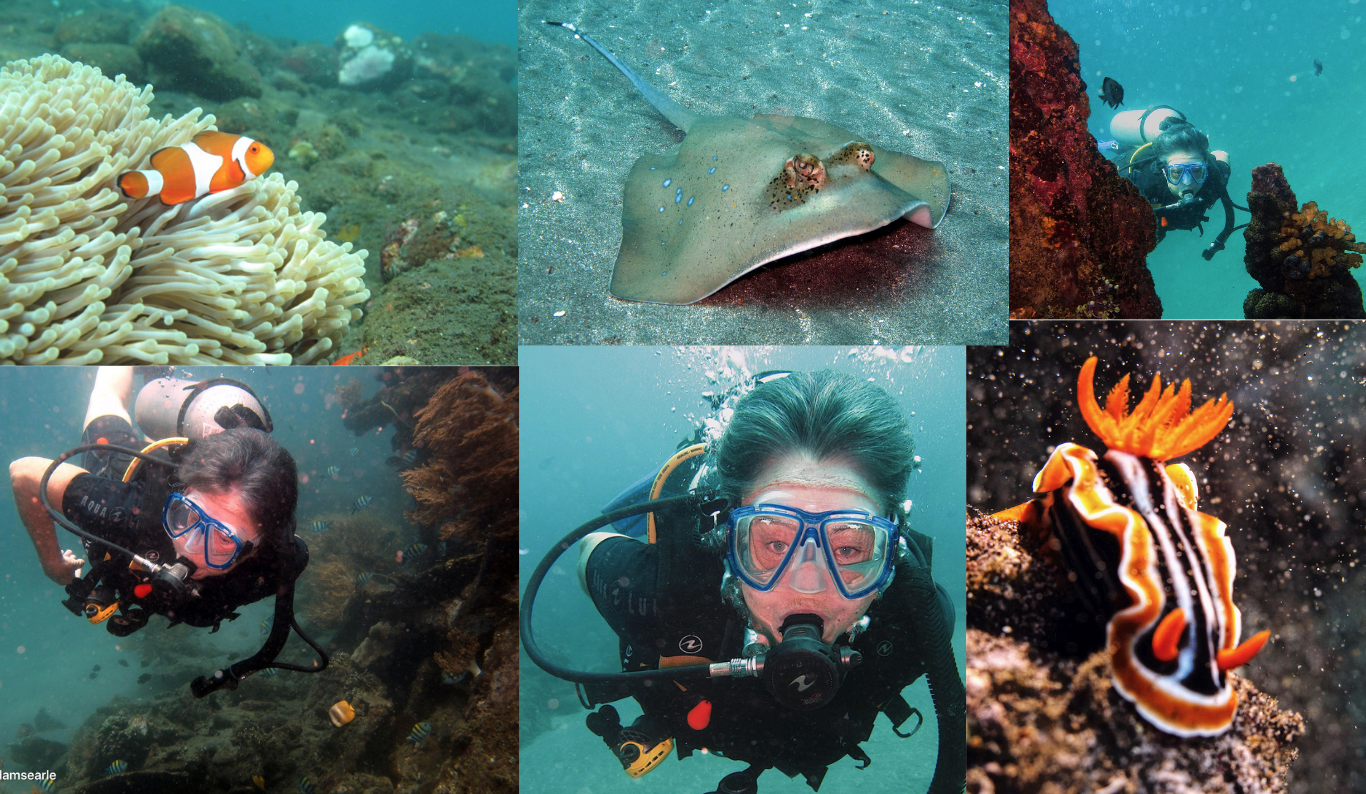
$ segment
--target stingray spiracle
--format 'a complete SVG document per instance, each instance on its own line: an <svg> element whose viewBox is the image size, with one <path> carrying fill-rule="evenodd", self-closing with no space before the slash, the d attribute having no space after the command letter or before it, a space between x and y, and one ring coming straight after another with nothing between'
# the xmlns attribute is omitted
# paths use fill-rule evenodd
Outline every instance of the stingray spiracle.
<svg viewBox="0 0 1366 794"><path fill-rule="evenodd" d="M783 166L784 181L787 186L792 187L802 186L819 187L825 184L827 177L825 166L819 158L807 153L801 153L790 159Z"/></svg>

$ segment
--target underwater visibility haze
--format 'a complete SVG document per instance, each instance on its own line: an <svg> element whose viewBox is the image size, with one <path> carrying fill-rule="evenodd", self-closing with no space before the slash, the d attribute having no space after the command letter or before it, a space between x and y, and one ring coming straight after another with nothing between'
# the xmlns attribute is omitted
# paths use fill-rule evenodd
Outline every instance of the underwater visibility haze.
<svg viewBox="0 0 1366 794"><path fill-rule="evenodd" d="M45 575L7 487L0 502L0 763L6 772L55 772L54 791L198 792L392 790L422 782L462 780L479 791L517 791L514 532L512 497L517 483L517 374L514 368L365 368L348 369L176 368L146 373L191 382L226 376L248 385L271 415L274 438L294 457L299 483L294 533L307 545L307 565L295 581L293 611L298 626L322 648L326 660L291 632L275 662L303 666L305 672L265 667L200 698L192 693L191 682L253 657L278 633L275 591L241 607L213 631L153 615L142 629L120 637L105 629L121 625L148 593L120 591L115 615L95 624L63 607L66 592ZM0 396L0 450L8 462L31 456L51 458L81 443L83 420L97 370L93 368L10 369ZM93 563L75 534L59 526L56 543ZM30 791L24 781L10 781L7 791Z"/></svg>
<svg viewBox="0 0 1366 794"><path fill-rule="evenodd" d="M529 462L521 487L520 565L523 581L564 534L596 515L623 490L657 470L699 426L718 434L728 419L736 388L746 392L755 375L772 370L835 370L878 385L898 404L909 424L920 466L909 477L910 527L933 537L933 578L949 592L957 616L951 642L959 669L963 664L964 568L962 522L963 481L963 348L904 348L755 347L743 348L521 348L521 362L533 407L522 456ZM744 768L743 763L700 752L680 762L673 753L651 772L631 782L613 753L588 729L572 683L548 676L523 654L521 700L522 791L579 794L625 790L674 793L712 791L721 777ZM578 582L576 546L556 560L538 594L532 621L538 648L555 662L578 670L619 671L618 640ZM902 692L909 703L924 714L924 727L910 738L899 739L880 715L864 748L873 761L866 771L848 757L831 766L819 790L825 792L924 792L936 767L937 725L924 679ZM758 777L760 792L809 792L806 781L771 770ZM625 725L641 713L633 699L614 702Z"/></svg>
<svg viewBox="0 0 1366 794"><path fill-rule="evenodd" d="M1366 229L1366 194L1359 188L1366 179L1366 47L1366 8L1356 0L1314 0L1292 4L1254 0L1174 2L1163 0L1052 0L1047 9L1078 45L1081 77L1087 83L1091 112L1089 127L1098 141L1111 140L1110 121L1117 113L1166 105L1183 112L1191 124L1209 136L1209 149L1229 152L1232 170L1228 193L1235 205L1246 206L1252 167L1278 162L1301 203L1316 201L1320 209L1358 229ZM1206 262L1200 254L1225 224L1221 205L1212 206L1203 233L1172 230L1147 258L1165 319L1241 319L1247 293L1259 286L1244 268L1244 237L1235 231L1225 249ZM1123 104L1113 109L1100 101L1103 78L1112 78L1123 87ZM1248 222L1248 212L1236 211L1236 224ZM1351 271L1359 283L1366 279L1358 267Z"/></svg>

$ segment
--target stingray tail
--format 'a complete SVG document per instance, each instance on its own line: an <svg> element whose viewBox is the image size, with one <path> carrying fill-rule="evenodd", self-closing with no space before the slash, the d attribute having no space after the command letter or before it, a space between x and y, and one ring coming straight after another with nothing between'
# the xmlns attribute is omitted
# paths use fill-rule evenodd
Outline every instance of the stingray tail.
<svg viewBox="0 0 1366 794"><path fill-rule="evenodd" d="M582 39L594 48L627 77L652 105L672 123L686 133L692 124L699 116L668 97L638 75L587 34L579 30L571 23L543 20L547 24L563 27L575 33L576 37Z"/></svg>

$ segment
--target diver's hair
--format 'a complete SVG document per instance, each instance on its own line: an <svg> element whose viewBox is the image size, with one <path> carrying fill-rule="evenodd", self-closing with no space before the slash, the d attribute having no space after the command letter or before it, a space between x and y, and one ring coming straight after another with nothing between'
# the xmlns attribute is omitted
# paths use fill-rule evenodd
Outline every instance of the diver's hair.
<svg viewBox="0 0 1366 794"><path fill-rule="evenodd" d="M716 447L715 458L721 494L735 505L756 486L755 480L774 462L791 454L806 454L817 460L844 457L873 488L882 514L899 513L914 462L913 439L898 405L877 385L828 370L813 373L795 373L760 385L739 401L732 418Z"/></svg>
<svg viewBox="0 0 1366 794"><path fill-rule="evenodd" d="M184 487L214 493L240 489L242 501L263 534L277 549L284 546L298 500L297 467L292 455L270 435L260 430L249 428L236 428L208 436L193 443L180 460L178 478Z"/></svg>
<svg viewBox="0 0 1366 794"><path fill-rule="evenodd" d="M1209 144L1208 137L1193 126L1177 117L1173 116L1163 119L1159 126L1160 133L1153 142L1154 154L1161 159L1177 151L1186 151L1199 152L1207 157Z"/></svg>

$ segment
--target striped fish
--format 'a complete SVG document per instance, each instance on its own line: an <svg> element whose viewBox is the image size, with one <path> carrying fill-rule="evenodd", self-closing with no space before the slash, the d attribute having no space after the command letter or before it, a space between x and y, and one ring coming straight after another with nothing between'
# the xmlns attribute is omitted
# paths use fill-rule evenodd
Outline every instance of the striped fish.
<svg viewBox="0 0 1366 794"><path fill-rule="evenodd" d="M298 785L298 791L302 794L316 794L316 787L310 778L305 776L299 778Z"/></svg>
<svg viewBox="0 0 1366 794"><path fill-rule="evenodd" d="M314 533L320 533L328 531L331 525L330 523L322 520L316 520L308 525L307 530Z"/></svg>
<svg viewBox="0 0 1366 794"><path fill-rule="evenodd" d="M350 448L349 453L351 457L355 457L359 455L359 449L354 446Z"/></svg>
<svg viewBox="0 0 1366 794"><path fill-rule="evenodd" d="M36 788L44 794L54 794L57 790L55 781L55 777L41 780Z"/></svg>
<svg viewBox="0 0 1366 794"><path fill-rule="evenodd" d="M215 131L205 131L196 135L191 142L178 146L162 148L151 155L148 169L125 172L119 176L118 185L125 196L136 199L158 195L163 205L175 205L210 194L234 188L261 175L273 165L274 156L269 147L248 137Z"/></svg>
<svg viewBox="0 0 1366 794"><path fill-rule="evenodd" d="M325 475L329 477L335 477L339 474L341 470L339 466L334 465L329 467L324 471Z"/></svg>
<svg viewBox="0 0 1366 794"><path fill-rule="evenodd" d="M358 498L353 505L350 512L354 514L368 507L371 504L372 498L367 495Z"/></svg>
<svg viewBox="0 0 1366 794"><path fill-rule="evenodd" d="M271 616L262 621L260 625L260 633L265 636L271 632L273 625L273 616Z"/></svg>
<svg viewBox="0 0 1366 794"><path fill-rule="evenodd" d="M122 773L128 769L128 764L122 760L116 760L106 768L105 772L110 775Z"/></svg>
<svg viewBox="0 0 1366 794"><path fill-rule="evenodd" d="M363 586L373 579L374 575L372 572L362 572L357 576L356 581L359 586Z"/></svg>
<svg viewBox="0 0 1366 794"><path fill-rule="evenodd" d="M278 675L279 671L277 668L269 667L259 671L257 674L263 677L268 678L274 677Z"/></svg>
<svg viewBox="0 0 1366 794"><path fill-rule="evenodd" d="M406 741L420 746L420 744L432 733L432 726L427 722L420 722L414 725Z"/></svg>
<svg viewBox="0 0 1366 794"><path fill-rule="evenodd" d="M1034 500L996 516L1017 521L1040 538L1052 537L1061 560L1074 572L1081 597L1095 613L1108 616L1107 638L1115 687L1149 722L1166 732L1185 737L1219 735L1231 726L1238 700L1226 672L1247 663L1265 644L1270 632L1262 631L1240 644L1241 616L1231 597L1236 561L1222 521L1197 511L1196 478L1190 467L1165 462L1209 443L1226 425L1234 409L1224 396L1189 413L1190 381L1163 391L1158 378L1131 415L1128 409L1128 375L1111 392L1103 410L1094 398L1093 381L1097 361L1093 356L1082 366L1078 386L1079 406L1090 428L1111 448L1103 457L1072 443L1059 444L1033 482Z"/></svg>

